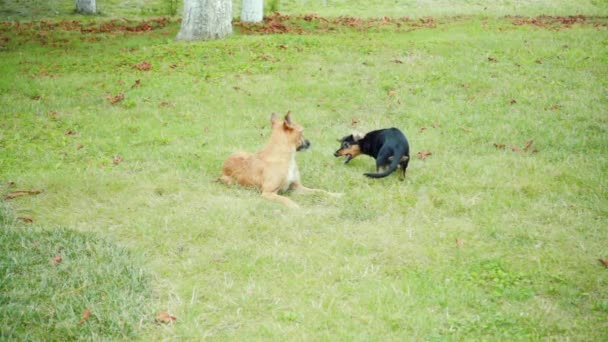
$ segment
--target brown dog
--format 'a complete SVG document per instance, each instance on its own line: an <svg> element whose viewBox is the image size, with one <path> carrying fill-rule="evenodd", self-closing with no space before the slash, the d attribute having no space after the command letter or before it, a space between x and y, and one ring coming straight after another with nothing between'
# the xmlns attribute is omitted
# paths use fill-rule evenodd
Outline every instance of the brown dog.
<svg viewBox="0 0 608 342"><path fill-rule="evenodd" d="M271 127L272 131L268 145L260 151L254 154L243 152L238 152L230 156L224 163L222 169L222 175L218 180L229 185L237 183L242 186L258 188L262 193L262 197L285 205L297 209L297 204L290 199L277 194L281 191L285 191L291 188L300 192L320 192L332 195L337 195L323 190L307 188L301 184L299 171L296 162L295 155L297 151L306 150L311 144L303 135L303 128L294 122L289 111L282 121L273 113L271 117Z"/></svg>

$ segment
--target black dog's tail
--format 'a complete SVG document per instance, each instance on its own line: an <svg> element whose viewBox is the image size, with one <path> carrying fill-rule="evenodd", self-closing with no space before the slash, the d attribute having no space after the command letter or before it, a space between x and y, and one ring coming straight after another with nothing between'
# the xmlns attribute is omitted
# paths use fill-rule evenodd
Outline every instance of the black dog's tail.
<svg viewBox="0 0 608 342"><path fill-rule="evenodd" d="M385 177L389 175L396 170L400 163L401 159L404 155L404 152L399 152L393 156L393 159L388 169L385 171L381 173L364 173L365 176L372 178L381 178Z"/></svg>

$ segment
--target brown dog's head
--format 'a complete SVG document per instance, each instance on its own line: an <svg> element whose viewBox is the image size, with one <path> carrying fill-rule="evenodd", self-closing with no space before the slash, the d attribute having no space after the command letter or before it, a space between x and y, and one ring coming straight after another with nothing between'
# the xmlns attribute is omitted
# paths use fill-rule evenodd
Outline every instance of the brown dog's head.
<svg viewBox="0 0 608 342"><path fill-rule="evenodd" d="M279 119L277 114L273 113L271 117L271 123L272 127L273 135L278 134L286 138L289 143L290 144L296 147L296 151L301 151L309 148L311 144L309 140L305 139L303 135L303 127L295 123L292 118L291 112L288 112L283 120Z"/></svg>
<svg viewBox="0 0 608 342"><path fill-rule="evenodd" d="M343 163L347 163L356 157L361 154L361 150L358 143L363 137L363 135L356 133L352 134L337 140L341 143L340 147L334 154L335 157L339 157L344 156L346 161Z"/></svg>

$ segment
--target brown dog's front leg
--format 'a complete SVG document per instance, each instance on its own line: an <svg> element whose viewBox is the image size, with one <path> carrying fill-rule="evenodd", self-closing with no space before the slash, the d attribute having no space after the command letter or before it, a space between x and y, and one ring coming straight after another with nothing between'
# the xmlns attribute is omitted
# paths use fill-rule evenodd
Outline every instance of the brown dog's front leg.
<svg viewBox="0 0 608 342"><path fill-rule="evenodd" d="M276 194L278 193L270 192L262 192L262 197L268 200L269 200L280 203L287 206L291 208L299 208L298 204L286 197Z"/></svg>
<svg viewBox="0 0 608 342"><path fill-rule="evenodd" d="M306 194L313 193L321 193L329 195L335 197L340 197L344 194L338 193L334 193L320 189L314 189L303 186L302 184L298 182L299 183L293 183L292 186L293 190L297 192Z"/></svg>

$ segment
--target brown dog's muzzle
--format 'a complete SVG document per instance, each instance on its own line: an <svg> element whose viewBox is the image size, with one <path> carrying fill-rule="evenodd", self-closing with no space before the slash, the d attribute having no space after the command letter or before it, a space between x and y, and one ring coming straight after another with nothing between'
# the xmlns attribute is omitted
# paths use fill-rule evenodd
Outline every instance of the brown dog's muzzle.
<svg viewBox="0 0 608 342"><path fill-rule="evenodd" d="M300 151L305 150L309 148L311 144L309 140L305 139L304 138L301 142L301 144L297 147L296 151Z"/></svg>

